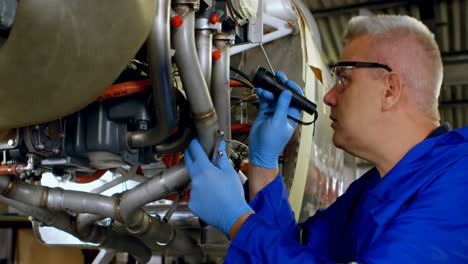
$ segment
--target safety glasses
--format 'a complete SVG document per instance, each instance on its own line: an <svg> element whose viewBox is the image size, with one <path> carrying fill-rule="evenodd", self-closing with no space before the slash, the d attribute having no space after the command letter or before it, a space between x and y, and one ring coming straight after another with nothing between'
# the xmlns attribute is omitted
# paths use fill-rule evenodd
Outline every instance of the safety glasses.
<svg viewBox="0 0 468 264"><path fill-rule="evenodd" d="M359 68L381 68L387 70L388 72L392 72L392 68L386 65L378 63L370 62L348 61L343 61L335 64L331 66L333 77L336 85L339 91L343 91L348 84L350 78L348 69Z"/></svg>

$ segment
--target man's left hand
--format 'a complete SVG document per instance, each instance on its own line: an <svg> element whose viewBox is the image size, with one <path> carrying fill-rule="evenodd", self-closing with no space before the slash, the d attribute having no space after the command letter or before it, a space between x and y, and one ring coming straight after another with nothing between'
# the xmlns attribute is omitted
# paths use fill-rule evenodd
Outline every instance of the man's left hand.
<svg viewBox="0 0 468 264"><path fill-rule="evenodd" d="M253 211L244 199L244 191L238 175L230 163L226 155L225 146L225 141L223 140L220 145L220 150L223 154L219 160L219 164L215 167L211 162L196 138L190 143L189 147L185 151L185 161L192 181L191 186L191 192L189 206L193 213L200 217L204 221L209 224L214 226L220 230L227 236L234 223L242 216Z"/></svg>

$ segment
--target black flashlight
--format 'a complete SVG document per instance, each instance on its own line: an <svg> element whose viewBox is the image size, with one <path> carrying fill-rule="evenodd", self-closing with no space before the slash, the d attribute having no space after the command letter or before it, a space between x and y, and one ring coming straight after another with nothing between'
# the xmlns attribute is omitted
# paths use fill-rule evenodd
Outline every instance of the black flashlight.
<svg viewBox="0 0 468 264"><path fill-rule="evenodd" d="M259 67L256 72L252 80L254 85L261 88L269 91L273 93L276 98L285 90L289 90L292 94L291 105L292 105L312 115L314 115L316 111L316 105L304 96L298 93L286 85L278 78L272 73L262 67Z"/></svg>

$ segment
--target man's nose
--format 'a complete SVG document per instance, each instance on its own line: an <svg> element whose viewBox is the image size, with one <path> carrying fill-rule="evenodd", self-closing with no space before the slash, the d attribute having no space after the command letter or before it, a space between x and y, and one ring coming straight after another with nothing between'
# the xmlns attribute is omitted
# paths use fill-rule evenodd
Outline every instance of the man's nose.
<svg viewBox="0 0 468 264"><path fill-rule="evenodd" d="M324 95L323 100L325 104L331 107L331 106L335 106L337 102L337 89L335 84L328 92Z"/></svg>

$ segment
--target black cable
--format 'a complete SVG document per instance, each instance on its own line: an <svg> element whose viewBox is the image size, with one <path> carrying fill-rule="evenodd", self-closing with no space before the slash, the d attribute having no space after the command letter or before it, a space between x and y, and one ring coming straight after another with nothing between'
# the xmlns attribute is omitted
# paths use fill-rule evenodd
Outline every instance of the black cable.
<svg viewBox="0 0 468 264"><path fill-rule="evenodd" d="M292 121L296 122L300 125L302 125L307 126L315 123L318 118L318 114L316 110L314 113L314 117L313 121L307 122L302 121L296 118L289 115L287 115L288 119L292 120ZM273 112L266 112L265 115L270 116L274 115L273 114Z"/></svg>
<svg viewBox="0 0 468 264"><path fill-rule="evenodd" d="M252 82L252 81L250 77L244 72L239 69L238 69L234 67L230 66L230 70L240 75L245 79L249 81L251 84Z"/></svg>
<svg viewBox="0 0 468 264"><path fill-rule="evenodd" d="M242 140L236 140L238 141L242 143L244 144L243 145L247 145L246 144L245 141L248 139L249 135L249 134L248 132ZM242 145L242 144L238 144L238 145L234 151L238 153L240 146L242 146Z"/></svg>
<svg viewBox="0 0 468 264"><path fill-rule="evenodd" d="M251 89L255 89L255 87L251 84L250 83L245 81L245 80L238 78L234 76L230 76L230 79L233 80L237 81L245 85L245 87L247 87Z"/></svg>

